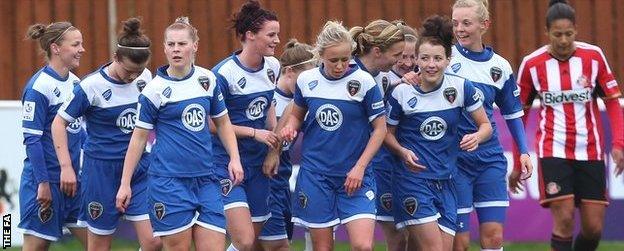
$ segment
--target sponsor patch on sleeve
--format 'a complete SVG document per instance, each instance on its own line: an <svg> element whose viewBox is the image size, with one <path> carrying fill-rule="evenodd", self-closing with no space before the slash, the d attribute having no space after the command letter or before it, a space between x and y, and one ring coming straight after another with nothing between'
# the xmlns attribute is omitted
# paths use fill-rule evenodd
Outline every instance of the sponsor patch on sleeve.
<svg viewBox="0 0 624 251"><path fill-rule="evenodd" d="M520 90L518 89L514 90L513 93L514 97L518 97L520 94Z"/></svg>
<svg viewBox="0 0 624 251"><path fill-rule="evenodd" d="M218 98L219 101L223 100L223 95L220 93L217 98Z"/></svg>
<svg viewBox="0 0 624 251"><path fill-rule="evenodd" d="M384 105L383 101L378 101L380 102L376 102L372 104L372 109L379 109L384 107Z"/></svg>
<svg viewBox="0 0 624 251"><path fill-rule="evenodd" d="M31 101L25 101L23 105L23 120L28 121L32 121L34 120L35 112L35 102Z"/></svg>
<svg viewBox="0 0 624 251"><path fill-rule="evenodd" d="M614 88L618 86L618 85L616 81L611 81L606 84L606 85L608 89Z"/></svg>

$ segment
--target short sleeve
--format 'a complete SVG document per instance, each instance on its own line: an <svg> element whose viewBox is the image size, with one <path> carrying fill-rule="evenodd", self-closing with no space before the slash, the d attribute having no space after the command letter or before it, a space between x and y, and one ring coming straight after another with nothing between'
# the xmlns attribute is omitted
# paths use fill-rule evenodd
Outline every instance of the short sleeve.
<svg viewBox="0 0 624 251"><path fill-rule="evenodd" d="M81 85L75 85L73 92L73 96L68 103L63 105L63 109L59 110L58 115L70 123L74 122L77 118L82 117L88 109L91 103L89 100L87 95Z"/></svg>
<svg viewBox="0 0 624 251"><path fill-rule="evenodd" d="M481 107L483 102L482 103L483 98L481 93L477 91L471 81L465 79L464 84L464 103L463 105L466 111L471 112L475 111L476 110Z"/></svg>
<svg viewBox="0 0 624 251"><path fill-rule="evenodd" d="M224 101L224 97L221 91L221 88L219 88L221 80L217 77L217 85L213 90L210 103L211 105L210 109L210 113L211 117L215 118L220 117L228 113L227 112L226 106Z"/></svg>
<svg viewBox="0 0 624 251"><path fill-rule="evenodd" d="M385 114L385 108L382 94L380 90L377 85L373 85L367 92L364 97L362 101L366 111L369 122L372 121L379 116Z"/></svg>
<svg viewBox="0 0 624 251"><path fill-rule="evenodd" d="M403 110L401 106L397 100L393 95L389 95L387 99L387 110L388 108L387 124L395 126L398 125L398 124L400 120L403 115ZM397 88L392 92L396 92Z"/></svg>
<svg viewBox="0 0 624 251"><path fill-rule="evenodd" d="M502 89L498 90L495 97L495 102L500 109L501 113L506 120L518 118L522 117L524 113L521 103L519 98L520 92L516 84L515 78L512 73L507 80L503 85Z"/></svg>

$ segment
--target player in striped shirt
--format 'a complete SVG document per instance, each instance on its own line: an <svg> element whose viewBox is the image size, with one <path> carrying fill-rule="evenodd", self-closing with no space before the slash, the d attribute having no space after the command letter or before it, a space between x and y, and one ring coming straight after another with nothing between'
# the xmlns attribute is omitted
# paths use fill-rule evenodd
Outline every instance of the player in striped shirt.
<svg viewBox="0 0 624 251"><path fill-rule="evenodd" d="M599 47L582 42L575 41L577 33L575 11L566 1L551 1L546 16L546 26L550 44L544 46L524 58L520 67L518 80L521 101L525 104L525 114L530 107L534 98L538 97L541 102L538 127L536 137L536 149L539 165L540 205L550 208L554 222L551 245L554 250L572 250L575 206L579 207L582 223L581 231L574 242L574 250L595 250L598 244L602 233L605 210L607 204L604 153L604 139L601 130L601 119L597 104L597 96L604 100L610 119L613 137L612 152L617 174L621 173L624 167L623 149L624 143L622 111L618 99L621 95L618 85L602 51ZM510 187L517 190L519 172L515 169L510 178Z"/></svg>

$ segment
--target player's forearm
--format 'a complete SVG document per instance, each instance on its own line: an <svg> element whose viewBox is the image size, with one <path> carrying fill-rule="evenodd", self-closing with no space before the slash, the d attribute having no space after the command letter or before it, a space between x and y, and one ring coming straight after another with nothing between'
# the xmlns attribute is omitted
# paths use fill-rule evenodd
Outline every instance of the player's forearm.
<svg viewBox="0 0 624 251"><path fill-rule="evenodd" d="M229 156L231 161L232 159L236 160L240 159L238 150L237 141L233 126L230 121L227 115L223 116L214 120L219 138L224 145L225 149Z"/></svg>
<svg viewBox="0 0 624 251"><path fill-rule="evenodd" d="M72 169L72 164L70 155L68 147L68 142L67 133L65 129L67 126L67 122L61 117L57 115L54 120L51 127L53 141L55 150L61 169L66 171L68 171L64 169Z"/></svg>
<svg viewBox="0 0 624 251"><path fill-rule="evenodd" d="M383 143L385 136L387 132L385 115L384 117L383 115L378 117L372 122L374 129L364 150L360 157L356 163L356 167L366 168Z"/></svg>
<svg viewBox="0 0 624 251"><path fill-rule="evenodd" d="M621 129L624 128L624 117L623 113L622 108L619 103L619 98L612 98L604 100L606 109L609 116L611 132L612 132L612 140L613 146L624 150L624 130Z"/></svg>
<svg viewBox="0 0 624 251"><path fill-rule="evenodd" d="M132 176L137 165L141 158L145 148L149 132L150 131L145 129L139 128L135 128L132 135L124 160L123 170L122 174L121 183L123 185L130 185Z"/></svg>
<svg viewBox="0 0 624 251"><path fill-rule="evenodd" d="M516 118L512 119L506 120L506 123L511 134L515 142L515 144L519 151L519 153L524 154L528 153L528 149L526 141L526 136L524 128L524 125L521 118Z"/></svg>

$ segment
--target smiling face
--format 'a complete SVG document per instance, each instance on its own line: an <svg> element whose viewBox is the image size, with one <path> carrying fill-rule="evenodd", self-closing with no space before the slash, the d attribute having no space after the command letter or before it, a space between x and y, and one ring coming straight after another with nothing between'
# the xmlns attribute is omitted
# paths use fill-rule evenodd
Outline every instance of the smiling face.
<svg viewBox="0 0 624 251"><path fill-rule="evenodd" d="M324 67L325 74L333 78L339 78L343 76L349 68L349 63L351 59L352 46L350 42L341 42L331 46L325 48L322 52L320 56Z"/></svg>
<svg viewBox="0 0 624 251"><path fill-rule="evenodd" d="M246 36L245 43L249 43L257 52L264 56L272 56L275 54L275 50L277 46L280 42L279 38L280 26L278 21L267 21L263 23L260 29L256 34L251 31L247 31Z"/></svg>
<svg viewBox="0 0 624 251"><path fill-rule="evenodd" d="M190 65L193 63L194 57L198 47L198 43L193 41L189 31L186 29L170 29L166 31L164 49L168 63L171 67L182 68Z"/></svg>
<svg viewBox="0 0 624 251"><path fill-rule="evenodd" d="M482 47L482 36L488 28L489 21L483 20L477 15L477 6L472 7L461 7L453 9L452 16L453 31L457 41L460 45L473 51L479 51Z"/></svg>
<svg viewBox="0 0 624 251"><path fill-rule="evenodd" d="M377 70L385 72L391 70L393 65L400 59L403 52L405 46L405 42L401 41L402 42L396 42L386 49L386 51L380 53L380 56L377 61L378 68Z"/></svg>
<svg viewBox="0 0 624 251"><path fill-rule="evenodd" d="M58 44L54 43L51 45L53 53L52 60L57 57L69 70L73 69L79 66L81 57L85 50L83 47L83 39L80 31L76 29L65 32L63 37Z"/></svg>
<svg viewBox="0 0 624 251"><path fill-rule="evenodd" d="M574 42L576 38L577 32L576 27L573 22L568 19L557 19L552 22L549 29L547 30L547 34L550 41L549 51L557 58L561 60L566 60L573 54L575 49Z"/></svg>
<svg viewBox="0 0 624 251"><path fill-rule="evenodd" d="M441 80L443 76L444 72L447 67L449 63L449 58L446 56L445 49L442 45L434 45L428 42L425 42L420 45L418 55L417 64L420 70L420 74L423 84L430 86L434 86L438 84Z"/></svg>
<svg viewBox="0 0 624 251"><path fill-rule="evenodd" d="M401 57L393 67L393 70L400 74L401 75L405 75L406 73L414 70L416 62L416 47L415 49L416 43L414 42L406 42L405 45L404 49L401 55Z"/></svg>

